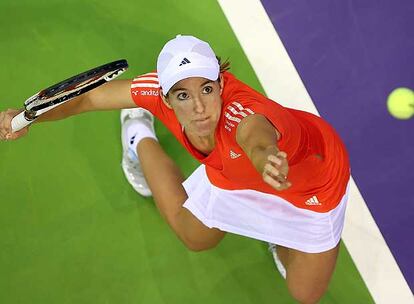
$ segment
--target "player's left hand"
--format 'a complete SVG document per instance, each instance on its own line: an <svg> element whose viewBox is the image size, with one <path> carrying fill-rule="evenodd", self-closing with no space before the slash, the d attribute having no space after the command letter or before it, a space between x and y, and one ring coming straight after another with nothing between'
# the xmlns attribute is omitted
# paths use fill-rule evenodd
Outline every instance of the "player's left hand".
<svg viewBox="0 0 414 304"><path fill-rule="evenodd" d="M289 169L287 158L287 154L283 151L279 151L275 154L270 154L267 156L267 160L264 166L262 175L264 181L275 189L281 191L287 189L292 185L287 178Z"/></svg>

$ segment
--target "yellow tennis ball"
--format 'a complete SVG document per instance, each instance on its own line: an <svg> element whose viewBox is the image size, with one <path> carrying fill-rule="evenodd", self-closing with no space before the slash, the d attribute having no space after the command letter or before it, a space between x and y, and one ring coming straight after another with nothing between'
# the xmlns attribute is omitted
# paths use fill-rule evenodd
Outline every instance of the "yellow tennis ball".
<svg viewBox="0 0 414 304"><path fill-rule="evenodd" d="M402 87L396 89L392 91L388 97L387 102L387 106L388 110L392 116L398 119L407 119L411 118L414 114L414 92L407 88Z"/></svg>

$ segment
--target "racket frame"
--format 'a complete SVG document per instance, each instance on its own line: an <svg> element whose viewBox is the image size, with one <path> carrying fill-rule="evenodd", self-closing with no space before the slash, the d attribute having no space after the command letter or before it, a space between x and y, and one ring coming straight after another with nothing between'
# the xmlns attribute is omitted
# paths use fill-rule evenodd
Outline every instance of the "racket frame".
<svg viewBox="0 0 414 304"><path fill-rule="evenodd" d="M126 60L119 60L103 65L79 74L60 82L37 93L27 99L24 104L24 111L22 112L12 119L12 131L15 132L22 129L36 120L39 116L52 109L78 96L96 88L101 85L114 79L122 74L128 68L128 64Z"/></svg>

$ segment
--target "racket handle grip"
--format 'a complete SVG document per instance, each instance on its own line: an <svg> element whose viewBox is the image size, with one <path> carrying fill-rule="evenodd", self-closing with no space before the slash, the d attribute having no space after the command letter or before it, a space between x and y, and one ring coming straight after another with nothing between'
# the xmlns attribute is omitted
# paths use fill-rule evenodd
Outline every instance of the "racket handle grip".
<svg viewBox="0 0 414 304"><path fill-rule="evenodd" d="M25 114L24 111L14 117L11 122L12 130L13 133L19 131L27 126L33 122L34 121L30 121L25 118Z"/></svg>

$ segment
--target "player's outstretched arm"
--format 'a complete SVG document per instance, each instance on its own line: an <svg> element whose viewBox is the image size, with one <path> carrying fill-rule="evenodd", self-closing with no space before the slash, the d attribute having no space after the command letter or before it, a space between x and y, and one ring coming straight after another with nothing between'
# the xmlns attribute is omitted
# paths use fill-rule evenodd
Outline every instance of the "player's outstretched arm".
<svg viewBox="0 0 414 304"><path fill-rule="evenodd" d="M113 80L97 88L79 96L68 102L45 113L38 118L37 122L56 120L64 119L64 118L86 112L94 111L109 110L128 108L132 108L136 106L131 96L130 89L132 80Z"/></svg>
<svg viewBox="0 0 414 304"><path fill-rule="evenodd" d="M259 173L262 174L264 181L278 191L284 190L290 187L291 185L287 178L289 167L288 168L287 156L285 152L279 150L277 146L277 141L280 135L273 125L263 115L257 114L244 117L238 126L236 137L237 142L247 155L254 166Z"/></svg>
<svg viewBox="0 0 414 304"><path fill-rule="evenodd" d="M58 120L85 112L105 110L109 110L136 107L130 93L131 80L114 80L75 98L41 115L35 122ZM27 134L29 126L26 127L18 132L11 132L11 120L23 110L9 109L8 110L0 112L0 140L12 140L17 139Z"/></svg>

